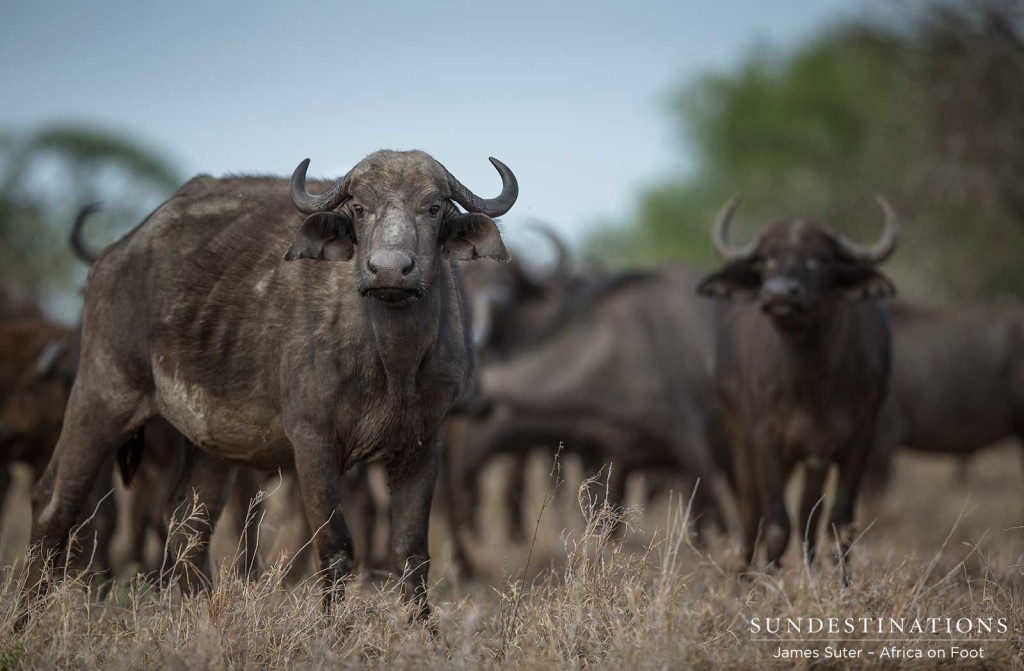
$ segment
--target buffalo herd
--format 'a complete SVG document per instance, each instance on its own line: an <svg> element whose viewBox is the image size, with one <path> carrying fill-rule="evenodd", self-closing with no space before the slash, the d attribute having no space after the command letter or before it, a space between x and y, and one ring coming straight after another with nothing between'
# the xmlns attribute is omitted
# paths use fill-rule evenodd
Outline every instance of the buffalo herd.
<svg viewBox="0 0 1024 671"><path fill-rule="evenodd" d="M777 569L795 534L806 562L813 560L821 512L826 509L844 586L851 580L848 564L858 492L882 489L896 447L965 455L1024 429L1024 312L1011 305L946 312L893 300L894 285L878 268L896 249L899 225L895 208L878 195L883 232L873 245L858 244L810 218L775 220L745 245L730 243L728 230L740 200L729 200L711 226L711 242L722 264L709 275L677 264L639 271L576 270L564 243L546 227L537 229L555 248L555 261L547 271L509 254L495 219L512 209L520 190L512 170L494 158L502 189L494 199L476 196L434 158L422 152L378 151L336 181L307 184L307 159L288 180L263 177L193 178L124 237L100 252L82 242L82 228L93 207L84 209L72 227L71 250L90 267L79 326L58 326L10 286L0 292L0 492L7 492L10 464L23 463L34 476L28 594L40 594L68 563L110 575L109 545L116 519L127 531L132 566L144 566L143 538L155 531L178 585L188 593L208 584L209 525L180 530L171 517L190 501L213 522L253 500L269 473L290 478L295 524L310 542L326 605L343 596L346 575L372 562L375 529L390 529L386 556L415 617L427 617L428 527L432 508L448 519L461 568L470 572L486 466L507 456L504 511L511 534L522 538L524 473L532 453L574 455L586 475L602 473L608 502L620 505L632 474L669 478L689 502L699 543L710 529L736 530L744 571L763 551L765 571ZM802 496L793 522L784 493L795 473L802 473ZM73 537L84 518L97 550L84 561ZM369 487L374 479L387 481L387 503ZM835 490L823 506L829 470L835 470ZM252 573L258 561L247 549L243 569ZM255 516L242 514L238 527L247 530Z"/></svg>

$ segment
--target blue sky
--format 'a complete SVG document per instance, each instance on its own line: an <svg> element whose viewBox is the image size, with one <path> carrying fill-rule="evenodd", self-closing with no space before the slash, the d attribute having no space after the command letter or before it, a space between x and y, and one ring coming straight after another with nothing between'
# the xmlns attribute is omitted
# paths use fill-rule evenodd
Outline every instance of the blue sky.
<svg viewBox="0 0 1024 671"><path fill-rule="evenodd" d="M626 217L638 190L668 170L678 168L682 152L663 105L669 89L707 69L729 67L758 43L785 47L864 7L859 0L587 2L345 2L269 3L60 1L6 2L0 8L0 128L27 129L46 122L75 120L123 130L172 156L184 173L289 173L302 158L312 157L311 175L337 176L366 154L381 147L428 150L471 188L488 197L499 189L499 180L486 160L491 154L510 164L522 183L519 205L505 218L507 232L530 218L545 219L576 241L597 221Z"/></svg>

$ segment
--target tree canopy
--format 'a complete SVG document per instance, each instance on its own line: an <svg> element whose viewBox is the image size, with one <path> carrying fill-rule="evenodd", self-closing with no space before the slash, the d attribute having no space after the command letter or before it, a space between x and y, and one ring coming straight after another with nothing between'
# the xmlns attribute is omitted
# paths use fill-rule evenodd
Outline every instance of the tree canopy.
<svg viewBox="0 0 1024 671"><path fill-rule="evenodd" d="M589 241L592 252L629 264L678 260L705 265L713 260L707 232L718 208L732 193L743 192L744 202L738 213L737 239L752 235L769 220L795 215L819 217L837 229L867 241L877 234L880 219L870 200L875 191L885 193L897 208L905 225L893 269L905 294L941 300L1003 294L1024 295L1024 272L1016 256L1024 239L1024 55L1021 3L980 1L929 3L839 25L791 52L757 48L736 68L704 76L677 89L667 107L693 167L642 192L633 219L598 230Z"/></svg>
<svg viewBox="0 0 1024 671"><path fill-rule="evenodd" d="M89 228L88 237L108 242L139 220L143 213L165 197L181 183L178 171L162 154L118 133L79 125L69 124L44 127L27 134L0 133L0 267L4 267L4 278L41 298L72 290L82 275L70 253L67 238L75 212L90 202L103 201L106 209Z"/></svg>

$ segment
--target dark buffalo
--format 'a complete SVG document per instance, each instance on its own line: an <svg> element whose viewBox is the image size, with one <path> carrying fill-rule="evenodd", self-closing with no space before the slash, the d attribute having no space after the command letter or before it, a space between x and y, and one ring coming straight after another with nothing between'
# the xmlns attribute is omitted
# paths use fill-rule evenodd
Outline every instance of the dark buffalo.
<svg viewBox="0 0 1024 671"><path fill-rule="evenodd" d="M504 184L500 197L479 199L426 153L381 151L367 157L319 196L306 191L306 160L288 181L266 178L194 178L122 240L107 249L92 270L86 292L81 367L73 389L56 455L34 491L34 538L44 552L63 549L71 525L103 460L147 420L160 414L200 448L192 479L214 517L224 501L218 492L229 460L266 468L295 467L320 569L331 588L351 570L353 545L341 508L341 472L365 460L384 462L392 495L392 554L403 579L403 594L426 616L427 525L437 466L437 439L443 419L470 383L473 359L468 313L454 261L488 257L505 261L507 254L493 217L505 213L516 200L518 188L511 170L492 158Z"/></svg>
<svg viewBox="0 0 1024 671"><path fill-rule="evenodd" d="M20 463L27 465L36 477L45 469L59 434L63 411L63 400L67 397L74 375L74 357L72 349L76 336L72 330L40 318L0 322L0 503L10 483L9 464ZM40 433L35 429L43 424L50 430Z"/></svg>
<svg viewBox="0 0 1024 671"><path fill-rule="evenodd" d="M42 318L42 314L37 305L23 289L15 285L0 281L0 322L24 319L35 319Z"/></svg>
<svg viewBox="0 0 1024 671"><path fill-rule="evenodd" d="M77 362L77 334L73 330L40 318L0 322L0 452L0 503L4 500L11 481L10 467L16 464L28 466L34 480L42 474L52 454L61 430L64 408L75 374ZM116 525L116 510L112 492L113 460L108 460L101 476L97 480L77 521L91 520L78 538L89 551L76 564L82 568L87 563L100 574L108 574L111 567L109 547Z"/></svg>
<svg viewBox="0 0 1024 671"><path fill-rule="evenodd" d="M466 433L476 459L467 466L464 487L470 491L476 485L480 466L497 453L520 453L541 443L553 451L559 443L591 464L613 463L609 501L620 502L626 474L637 469L666 468L700 478L695 509L704 521L721 517L715 492L720 468L715 456L715 435L721 435L706 357L711 348L710 307L694 299L680 305L679 294L693 294L698 278L685 268L671 267L656 272L613 275L584 284L568 298L567 308L532 345L512 357L480 367L481 392L492 412L472 423Z"/></svg>
<svg viewBox="0 0 1024 671"><path fill-rule="evenodd" d="M6 462L22 462L29 466L37 477L45 469L60 432L64 406L75 375L75 357L76 335L73 330L41 318L0 323L0 415L0 442Z"/></svg>
<svg viewBox="0 0 1024 671"><path fill-rule="evenodd" d="M463 264L462 269L466 292L471 306L474 342L480 364L504 360L528 348L554 323L562 316L583 280L572 271L572 258L564 241L549 226L535 223L530 226L550 242L556 255L550 270L541 273L518 260L533 250L518 250L515 258L508 264ZM468 523L468 514L479 508L479 471L494 456L487 443L467 438L462 420L454 419L455 425L446 430L445 471L451 477L441 478L444 483L455 487L455 480L469 479L473 484L471 488L444 492L443 501L450 510L449 518L462 526ZM502 510L507 520L506 527L514 539L521 540L524 536L521 513L524 493L526 460L533 445L521 445L519 450L511 451L512 462L507 469L506 496Z"/></svg>
<svg viewBox="0 0 1024 671"><path fill-rule="evenodd" d="M724 207L714 225L712 239L726 266L700 282L699 294L726 301L716 313L715 378L731 445L742 524L745 563L750 565L760 533L770 568L777 566L790 538L790 521L785 507L784 486L797 464L804 464L805 480L799 520L808 559L813 556L822 492L830 463L838 467L838 484L829 524L837 538L844 585L850 580L846 558L852 539L855 500L885 393L890 369L891 342L888 316L880 300L895 293L892 283L874 268L895 250L899 221L889 204L879 196L878 202L886 217L883 237L871 247L855 244L818 223L801 219L775 222L747 245L737 248L727 244L727 229L739 199L733 199Z"/></svg>
<svg viewBox="0 0 1024 671"><path fill-rule="evenodd" d="M901 446L920 451L965 456L1008 437L1024 438L1024 310L1014 304L970 307L952 310L931 309L897 301L891 309L893 334L893 366L890 390L880 418L875 448L869 468L868 484L882 488L888 477L889 463L896 448Z"/></svg>
<svg viewBox="0 0 1024 671"><path fill-rule="evenodd" d="M553 266L548 272L539 272L531 269L520 261L521 253L506 264L465 264L461 267L467 296L471 305L474 342L481 362L504 359L530 346L532 340L557 318L565 306L565 295L573 286L578 277L573 274L571 256L563 240L547 225L533 224L533 228L551 242L556 254Z"/></svg>

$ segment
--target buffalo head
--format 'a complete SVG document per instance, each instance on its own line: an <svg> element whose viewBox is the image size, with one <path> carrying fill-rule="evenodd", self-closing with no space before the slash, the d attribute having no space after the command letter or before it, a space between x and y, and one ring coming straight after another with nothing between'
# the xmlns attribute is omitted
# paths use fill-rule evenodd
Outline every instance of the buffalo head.
<svg viewBox="0 0 1024 671"><path fill-rule="evenodd" d="M0 410L0 449L7 450L26 441L40 441L51 445L55 444L62 425L64 412L74 376L72 344L69 338L60 338L49 341L31 364L20 375Z"/></svg>
<svg viewBox="0 0 1024 671"><path fill-rule="evenodd" d="M472 331L474 343L478 348L498 350L492 353L507 354L508 347L526 335L523 331L533 332L548 317L546 308L573 278L571 255L564 241L547 225L534 223L529 226L550 242L556 256L549 270L543 272L519 262L523 255L518 253L516 261L505 265L487 264L466 265L462 271L464 285L472 307Z"/></svg>
<svg viewBox="0 0 1024 671"><path fill-rule="evenodd" d="M350 172L322 195L311 195L305 187L308 158L295 169L291 181L292 202L306 217L284 259L305 259L355 262L358 292L392 306L406 305L423 295L425 288L434 285L440 259L469 260L485 257L505 262L510 260L493 217L506 213L515 202L519 191L515 176L500 160L490 159L502 178L503 190L497 198L481 199L466 188L437 161L424 152L378 151L359 162Z"/></svg>
<svg viewBox="0 0 1024 671"><path fill-rule="evenodd" d="M769 226L754 240L741 247L730 245L727 240L729 222L739 203L736 196L724 206L714 223L712 237L716 250L725 263L723 268L702 280L698 287L700 295L722 299L756 300L765 314L781 327L795 327L811 322L823 312L833 297L853 301L887 297L896 293L891 281L874 268L894 252L899 226L897 217L891 205L881 196L875 196L884 216L884 232L876 244L865 246L853 242L815 222L801 219L777 222Z"/></svg>

